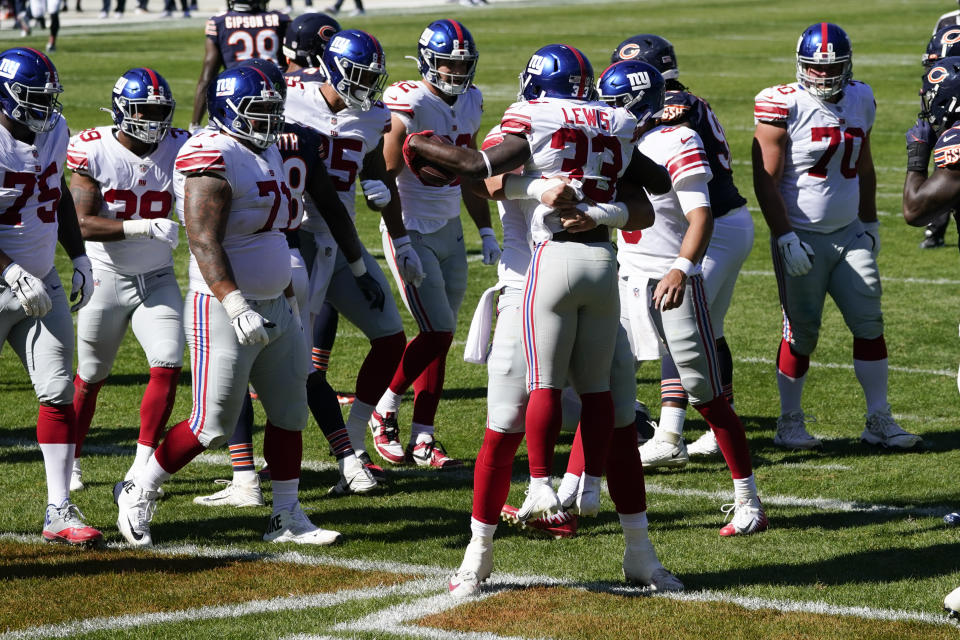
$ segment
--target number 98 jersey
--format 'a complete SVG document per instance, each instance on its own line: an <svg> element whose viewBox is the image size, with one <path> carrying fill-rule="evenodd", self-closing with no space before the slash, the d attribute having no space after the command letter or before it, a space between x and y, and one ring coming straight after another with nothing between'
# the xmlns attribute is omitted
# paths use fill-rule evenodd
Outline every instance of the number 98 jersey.
<svg viewBox="0 0 960 640"><path fill-rule="evenodd" d="M99 216L110 219L125 220L168 218L172 210L174 198L173 181L174 163L179 149L190 135L182 129L171 128L152 153L144 157L137 156L118 141L111 126L104 126L81 131L71 138L67 154L67 167L75 173L86 175L99 184L102 198ZM173 264L170 246L159 240L147 238L133 238L119 241L103 242L85 241L87 253L97 268L126 275L137 275Z"/></svg>
<svg viewBox="0 0 960 640"><path fill-rule="evenodd" d="M291 17L278 11L271 11L260 13L249 13L233 11L227 11L214 16L207 20L205 31L207 38L213 40L221 54L224 66L228 70L254 58L263 58L282 67L280 48Z"/></svg>
<svg viewBox="0 0 960 640"><path fill-rule="evenodd" d="M53 268L55 250L58 237L57 211L61 197L62 172L69 140L69 131L65 121L61 116L52 131L45 133L37 133L33 145L15 140L6 128L0 127L0 227L0 248L15 262L34 276L42 278Z"/></svg>
<svg viewBox="0 0 960 640"><path fill-rule="evenodd" d="M291 206L294 210L287 231L291 231L299 228L303 220L305 203L311 198L305 191L310 176L319 171L326 175L322 155L325 145L319 132L309 127L287 121L276 145L283 160L284 176L291 195ZM316 211L316 206L311 202L311 210Z"/></svg>
<svg viewBox="0 0 960 640"><path fill-rule="evenodd" d="M867 84L852 80L844 89L840 99L836 104L818 100L797 83L775 86L760 92L755 99L754 122L785 126L788 136L783 175L780 186L789 221L794 228L828 234L849 224L857 217L859 206L859 162L863 144L874 123L876 106L872 90Z"/></svg>

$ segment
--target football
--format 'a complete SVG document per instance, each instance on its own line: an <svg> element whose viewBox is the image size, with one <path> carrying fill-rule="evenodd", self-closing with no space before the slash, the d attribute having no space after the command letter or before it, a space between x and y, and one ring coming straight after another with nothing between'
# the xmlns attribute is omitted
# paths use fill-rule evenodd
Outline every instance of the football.
<svg viewBox="0 0 960 640"><path fill-rule="evenodd" d="M429 186L440 187L449 185L455 181L458 176L452 172L414 153L405 144L404 153L405 161L413 173L425 184ZM444 144L451 144L448 139L430 132L423 135L429 139Z"/></svg>

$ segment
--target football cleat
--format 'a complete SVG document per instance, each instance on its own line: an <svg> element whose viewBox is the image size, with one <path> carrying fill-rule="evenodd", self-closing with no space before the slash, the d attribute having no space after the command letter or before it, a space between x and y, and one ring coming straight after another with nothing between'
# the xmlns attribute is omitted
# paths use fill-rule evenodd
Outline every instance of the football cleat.
<svg viewBox="0 0 960 640"><path fill-rule="evenodd" d="M731 521L721 528L719 534L724 537L730 537L740 535L745 535L765 531L768 527L768 520L758 497L743 499L736 499L734 503L721 506L721 511L726 514L733 514Z"/></svg>
<svg viewBox="0 0 960 640"><path fill-rule="evenodd" d="M812 416L806 416L803 411L794 411L782 415L778 418L774 444L778 446L793 450L803 449L822 448L822 441L808 433L805 426L806 421L816 421Z"/></svg>
<svg viewBox="0 0 960 640"><path fill-rule="evenodd" d="M661 467L666 468L682 468L689 462L689 456L686 446L682 439L675 444L654 437L639 447L640 456L644 470Z"/></svg>
<svg viewBox="0 0 960 640"><path fill-rule="evenodd" d="M546 537L555 539L570 538L575 536L578 526L578 517L566 511L562 511L554 515L535 518L522 522L517 516L518 509L510 505L503 505L500 516L501 520L515 527L524 533L533 537Z"/></svg>
<svg viewBox="0 0 960 640"><path fill-rule="evenodd" d="M563 504L564 509L568 510L572 514L582 516L595 516L599 513L600 507L600 487L601 477L590 476L584 473L581 476L577 491L567 504Z"/></svg>
<svg viewBox="0 0 960 640"><path fill-rule="evenodd" d="M518 520L522 522L539 517L557 514L563 509L558 497L551 485L547 484L531 484L526 491L526 497L522 505L518 510L516 515Z"/></svg>
<svg viewBox="0 0 960 640"><path fill-rule="evenodd" d="M923 443L920 436L906 432L897 423L892 416L888 405L884 410L878 411L866 416L866 423L865 428L860 437L863 442L881 446L887 448L910 449Z"/></svg>
<svg viewBox="0 0 960 640"><path fill-rule="evenodd" d="M638 443L641 444L653 438L657 427L657 422L650 417L649 410L643 402L635 399L635 414L636 426L638 434Z"/></svg>
<svg viewBox="0 0 960 640"><path fill-rule="evenodd" d="M337 396L338 404L342 406L349 406L353 404L356 399L355 394L349 393L339 393L338 391Z"/></svg>
<svg viewBox="0 0 960 640"><path fill-rule="evenodd" d="M222 506L245 507L265 506L261 488L259 476L255 474L253 483L238 483L233 481L221 479L214 480L215 484L225 485L225 488L211 495L194 497L193 502L198 505L211 507Z"/></svg>
<svg viewBox="0 0 960 640"><path fill-rule="evenodd" d="M334 544L340 541L342 537L339 532L323 529L313 524L306 515L299 502L290 509L276 512L269 519L267 531L263 536L264 541L281 543L282 542L292 542L297 544L328 545Z"/></svg>
<svg viewBox="0 0 960 640"><path fill-rule="evenodd" d="M687 452L690 457L699 456L703 457L719 455L721 452L714 433L709 429L694 442L687 446Z"/></svg>
<svg viewBox="0 0 960 640"><path fill-rule="evenodd" d="M448 456L442 444L438 441L431 438L430 440L419 442L406 450L406 459L413 462L418 466L442 469L447 469L461 466L462 462Z"/></svg>
<svg viewBox="0 0 960 640"><path fill-rule="evenodd" d="M406 462L405 453L399 441L399 430L395 412L382 415L375 411L371 415L369 422L373 435L375 449L382 458L391 464L400 465Z"/></svg>
<svg viewBox="0 0 960 640"><path fill-rule="evenodd" d="M154 515L158 496L156 491L150 492L145 491L138 487L133 480L117 482L113 490L115 504L118 508L118 517L117 524L120 532L127 542L133 546L146 547L152 546L152 539L150 529L150 523Z"/></svg>
<svg viewBox="0 0 960 640"><path fill-rule="evenodd" d="M369 469L355 456L347 456L338 460L340 471L340 480L328 491L328 495L342 495L367 493L375 489L378 484Z"/></svg>
<svg viewBox="0 0 960 640"><path fill-rule="evenodd" d="M960 586L945 597L944 602L944 608L948 613L948 617L955 619L960 620Z"/></svg>
<svg viewBox="0 0 960 640"><path fill-rule="evenodd" d="M82 473L78 459L74 458L73 463L70 480L70 485L69 489L71 492L84 490L85 486L82 480Z"/></svg>
<svg viewBox="0 0 960 640"><path fill-rule="evenodd" d="M367 452L365 451L356 454L358 458L370 472L378 483L384 482L387 478L383 468L373 463Z"/></svg>
<svg viewBox="0 0 960 640"><path fill-rule="evenodd" d="M59 508L51 504L46 507L44 526L42 532L43 539L49 543L59 543L85 547L100 546L103 542L103 536L100 531L87 525L84 521L84 517L76 505L68 502Z"/></svg>
<svg viewBox="0 0 960 640"><path fill-rule="evenodd" d="M449 594L455 598L469 598L477 596L480 590L480 583L488 579L492 571L493 563L493 550L491 541L480 537L474 536L468 545L461 566L448 582Z"/></svg>
<svg viewBox="0 0 960 640"><path fill-rule="evenodd" d="M628 582L643 585L655 592L677 592L685 590L684 584L660 563L652 549L639 548L627 545L624 552L623 567L624 578Z"/></svg>

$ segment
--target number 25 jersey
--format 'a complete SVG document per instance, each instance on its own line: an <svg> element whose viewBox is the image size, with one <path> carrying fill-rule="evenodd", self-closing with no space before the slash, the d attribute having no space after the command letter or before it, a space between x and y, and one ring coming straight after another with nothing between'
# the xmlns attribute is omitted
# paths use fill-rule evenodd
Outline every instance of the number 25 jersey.
<svg viewBox="0 0 960 640"><path fill-rule="evenodd" d="M783 175L780 186L789 221L794 228L822 233L828 233L846 226L857 217L859 206L859 163L863 143L875 120L876 105L872 91L868 84L852 81L844 89L841 99L835 104L817 99L796 82L772 87L760 92L755 99L754 122L786 126L788 137Z"/></svg>

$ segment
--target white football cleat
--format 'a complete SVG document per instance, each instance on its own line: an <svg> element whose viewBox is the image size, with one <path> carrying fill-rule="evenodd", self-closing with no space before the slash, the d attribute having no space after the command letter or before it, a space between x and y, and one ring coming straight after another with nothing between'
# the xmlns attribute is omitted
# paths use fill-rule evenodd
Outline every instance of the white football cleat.
<svg viewBox="0 0 960 640"><path fill-rule="evenodd" d="M119 531L129 544L139 547L152 547L152 539L150 529L150 524L155 512L158 495L156 491L148 492L137 486L133 480L128 480L117 483L114 487L114 499L118 509L118 518L117 523Z"/></svg>
<svg viewBox="0 0 960 640"><path fill-rule="evenodd" d="M587 475L583 472L577 491L569 505L563 505L569 513L581 516L596 516L600 510L600 498L601 478Z"/></svg>
<svg viewBox="0 0 960 640"><path fill-rule="evenodd" d="M198 505L211 507L222 506L247 507L264 506L264 502L259 477L255 475L252 483L240 483L228 480L220 479L214 480L216 484L226 485L225 488L211 495L194 497L193 502Z"/></svg>
<svg viewBox="0 0 960 640"><path fill-rule="evenodd" d="M455 598L469 598L477 596L480 590L480 583L488 579L492 571L493 563L493 556L492 541L480 537L474 536L468 545L461 566L448 582L448 589L451 596Z"/></svg>
<svg viewBox="0 0 960 640"><path fill-rule="evenodd" d="M682 468L689 462L689 455L685 444L681 438L676 444L658 439L656 435L653 439L649 440L639 447L640 456L644 469L659 468Z"/></svg>
<svg viewBox="0 0 960 640"><path fill-rule="evenodd" d="M358 494L367 493L377 488L378 483L368 468L360 461L356 455L350 455L339 459L338 463L340 470L340 480L327 493L337 495Z"/></svg>
<svg viewBox="0 0 960 640"><path fill-rule="evenodd" d="M58 508L51 504L47 506L42 534L44 540L49 543L60 543L89 548L102 545L103 541L102 533L96 529L87 525L81 512L74 504L67 502Z"/></svg>
<svg viewBox="0 0 960 640"><path fill-rule="evenodd" d="M808 433L805 426L806 421L815 421L811 416L806 416L802 410L783 414L778 418L774 444L778 446L793 450L818 448L822 446L822 441Z"/></svg>
<svg viewBox="0 0 960 640"><path fill-rule="evenodd" d="M686 447L689 457L700 456L714 456L719 455L721 451L716 439L715 434L709 429L695 441Z"/></svg>
<svg viewBox="0 0 960 640"><path fill-rule="evenodd" d="M82 480L82 473L78 459L74 457L70 480L70 485L69 489L71 492L84 490L85 486Z"/></svg>
<svg viewBox="0 0 960 640"><path fill-rule="evenodd" d="M734 513L731 521L721 528L720 535L724 537L743 535L764 531L768 528L768 521L759 498L736 499L734 503L721 506L721 511L726 514Z"/></svg>
<svg viewBox="0 0 960 640"><path fill-rule="evenodd" d="M684 584L664 567L659 560L650 540L647 538L641 541L626 545L622 565L625 579L629 582L644 585L657 592L676 591L684 591Z"/></svg>
<svg viewBox="0 0 960 640"><path fill-rule="evenodd" d="M264 541L281 543L286 542L291 542L299 544L324 545L330 545L339 542L342 537L339 532L323 529L313 524L306 515L299 502L291 509L275 512L270 518L266 532L263 536Z"/></svg>
<svg viewBox="0 0 960 640"><path fill-rule="evenodd" d="M537 517L554 515L562 510L562 506L558 497L550 484L532 484L528 486L525 500L517 512L517 518L521 523Z"/></svg>
<svg viewBox="0 0 960 640"><path fill-rule="evenodd" d="M960 619L960 586L945 597L944 602L944 608L948 613L948 617L956 619Z"/></svg>
<svg viewBox="0 0 960 640"><path fill-rule="evenodd" d="M887 448L910 449L922 443L921 437L907 432L901 428L893 418L888 404L885 410L874 412L866 417L866 426L860 437L862 441Z"/></svg>

